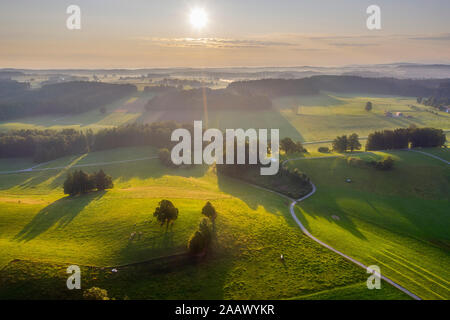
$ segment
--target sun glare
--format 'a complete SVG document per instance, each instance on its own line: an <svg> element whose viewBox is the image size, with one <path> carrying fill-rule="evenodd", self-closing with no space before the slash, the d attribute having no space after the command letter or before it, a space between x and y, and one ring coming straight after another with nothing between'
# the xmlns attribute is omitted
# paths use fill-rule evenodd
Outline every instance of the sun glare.
<svg viewBox="0 0 450 320"><path fill-rule="evenodd" d="M201 29L205 27L208 21L208 19L207 14L205 10L201 8L196 8L192 10L191 9L190 17L190 21L192 26L197 29Z"/></svg>

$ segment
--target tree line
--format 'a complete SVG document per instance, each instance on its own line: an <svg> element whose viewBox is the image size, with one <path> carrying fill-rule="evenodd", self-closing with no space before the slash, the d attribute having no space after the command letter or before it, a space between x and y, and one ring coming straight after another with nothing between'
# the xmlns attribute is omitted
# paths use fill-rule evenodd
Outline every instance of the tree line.
<svg viewBox="0 0 450 320"><path fill-rule="evenodd" d="M382 150L399 149L423 147L440 147L444 145L446 141L446 136L442 129L428 128L397 128L399 129L378 131L369 134L365 149L369 151Z"/></svg>
<svg viewBox="0 0 450 320"><path fill-rule="evenodd" d="M399 128L392 130L388 130L376 131L368 135L368 137L365 149L368 151L384 150L424 147L440 147L446 144L446 135L442 129L409 127L411 128ZM354 133L349 136L345 135L339 136L334 139L332 143L332 149L337 152L341 153L349 151L351 152L361 149L358 134Z"/></svg>
<svg viewBox="0 0 450 320"><path fill-rule="evenodd" d="M169 122L161 122L149 124L133 124L101 130L96 133L89 129L84 131L78 131L73 129L53 130L14 130L6 132L0 132L0 158L13 157L33 157L35 162L43 162L69 155L82 154L87 152L104 150L122 147L147 145L157 147L170 147L174 144L170 140L171 132L177 128L183 127L193 132L192 124L182 125L171 121Z"/></svg>

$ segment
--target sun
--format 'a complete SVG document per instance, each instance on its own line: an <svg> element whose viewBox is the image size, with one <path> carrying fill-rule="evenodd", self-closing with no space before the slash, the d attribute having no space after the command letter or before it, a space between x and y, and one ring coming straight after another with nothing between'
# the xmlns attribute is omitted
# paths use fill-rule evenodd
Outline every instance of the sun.
<svg viewBox="0 0 450 320"><path fill-rule="evenodd" d="M206 12L204 9L200 8L196 8L191 10L190 15L190 21L192 26L197 29L201 29L205 27L208 21L208 17Z"/></svg>

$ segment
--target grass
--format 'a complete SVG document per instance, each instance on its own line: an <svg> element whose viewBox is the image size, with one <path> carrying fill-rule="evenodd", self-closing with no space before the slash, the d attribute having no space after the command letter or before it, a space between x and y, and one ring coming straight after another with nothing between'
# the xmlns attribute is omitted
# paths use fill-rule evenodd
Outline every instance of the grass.
<svg viewBox="0 0 450 320"><path fill-rule="evenodd" d="M106 112L103 114L97 109L85 113L70 115L49 115L23 118L0 122L0 131L27 129L37 129L41 130L48 129L52 129L59 130L69 128L80 130L90 129L97 131L101 129L108 128L134 122L141 116L143 106L153 94L138 92L126 97L118 100L110 104L105 106Z"/></svg>
<svg viewBox="0 0 450 320"><path fill-rule="evenodd" d="M305 237L290 216L287 200L278 196L217 175L210 169L201 166L188 170L176 170L163 167L154 159L136 162L111 165L103 168L114 178L115 188L105 192L70 198L63 196L61 188L67 169L6 175L0 180L0 254L0 298L77 298L79 293L70 294L64 287L67 276L65 269L73 263L83 267L83 288L98 286L106 288L114 298L207 299L278 299L317 293L361 283L367 279L366 272ZM219 213L216 223L216 238L213 253L202 262L194 263L169 264L155 269L154 263L120 268L118 274L112 274L109 267L144 261L185 251L187 240L197 227L201 217L200 211L206 201L211 201ZM114 158L124 154L138 158L152 154L154 150L143 148L129 148L89 154L74 160L70 158L60 159L56 163L75 163ZM158 202L164 198L172 201L180 210L179 218L169 230L160 227L152 217L152 213ZM136 230L143 233L141 240L129 241L130 233ZM368 290L355 293L355 298L371 297L373 293ZM379 297L392 297L390 290L379 290ZM286 256L285 263L279 261L281 252ZM397 298L406 298L398 290ZM99 168L89 166L88 172Z"/></svg>
<svg viewBox="0 0 450 320"><path fill-rule="evenodd" d="M319 96L301 97L296 96L279 98L274 100L274 105L289 123L293 127L299 132L304 141L319 141L332 139L338 135L358 133L361 138L376 130L391 129L413 125L421 127L427 126L444 129L450 129L450 115L442 112L437 115L424 111L433 109L430 107L420 106L419 111L411 109L410 105L418 105L414 98L381 96L349 95L323 93ZM394 112L403 112L405 116L414 117L409 119L405 117L389 118L384 116L385 109ZM364 107L367 101L371 101L374 109L370 112L365 112Z"/></svg>
<svg viewBox="0 0 450 320"><path fill-rule="evenodd" d="M278 98L273 101L274 109L260 111L248 110L217 110L210 108L205 111L199 110L194 111L188 110L184 112L178 109L165 111L161 110L149 112L144 112L144 107L147 101L152 98L153 94L140 91L132 95L108 105L106 114L102 114L97 110L75 115L60 116L52 115L15 120L8 122L0 122L0 131L12 129L43 129L48 128L57 129L68 128L97 130L134 122L147 123L160 121L173 120L185 123L191 123L195 120L203 120L205 126L224 130L228 128L267 128L280 129L280 138L289 137L295 140L302 141L318 141L334 139L338 135L356 133L363 137L376 130L391 129L413 125L421 127L427 126L450 130L450 115L442 112L437 115L425 111L434 108L419 105L418 109L412 109L410 105L417 105L415 98L403 97L381 96L359 94L347 95L330 93L325 92L314 96L293 96ZM399 111L414 118L388 118L384 116L384 110ZM371 101L374 109L370 112L365 112L364 107L367 101Z"/></svg>
<svg viewBox="0 0 450 320"><path fill-rule="evenodd" d="M382 273L422 298L431 299L450 299L450 271L449 238L450 218L448 214L450 170L446 164L417 153L402 151L385 153L378 152L366 154L354 155L366 159L378 159L386 155L392 156L396 161L394 170L385 172L369 168L356 168L348 166L344 158L336 158L291 162L290 165L298 168L307 174L317 186L317 193L297 206L297 215L312 234L330 245L367 265L374 264L380 266ZM353 183L346 183L345 178L351 178Z"/></svg>

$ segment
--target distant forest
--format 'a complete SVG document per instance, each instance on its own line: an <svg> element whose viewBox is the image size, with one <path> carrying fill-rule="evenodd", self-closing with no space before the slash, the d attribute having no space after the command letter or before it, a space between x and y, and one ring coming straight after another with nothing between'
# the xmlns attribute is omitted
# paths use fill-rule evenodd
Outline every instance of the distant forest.
<svg viewBox="0 0 450 320"><path fill-rule="evenodd" d="M163 93L156 96L147 103L146 108L147 111L154 110L166 110L170 109L193 110L202 110L206 101L208 109L234 109L249 110L268 109L272 107L272 101L265 95L255 94L248 92L241 92L230 89L223 89L213 90L209 88L204 88L188 90L170 89L166 87L160 87Z"/></svg>
<svg viewBox="0 0 450 320"><path fill-rule="evenodd" d="M281 96L292 95L313 95L323 91L327 91L341 93L363 93L395 95L418 97L429 97L439 94L450 98L450 94L447 88L450 84L450 79L440 80L407 80L391 78L367 78L355 76L313 76L309 78L291 80L277 79L270 79L246 81L240 81L231 83L227 88L243 94L264 95L272 98Z"/></svg>
<svg viewBox="0 0 450 320"><path fill-rule="evenodd" d="M93 82L70 82L46 85L39 89L35 90L31 90L29 84L10 80L0 80L0 120L4 120L28 116L33 116L47 114L75 114L99 108L116 100L132 93L137 90L135 86L126 84L124 85Z"/></svg>

